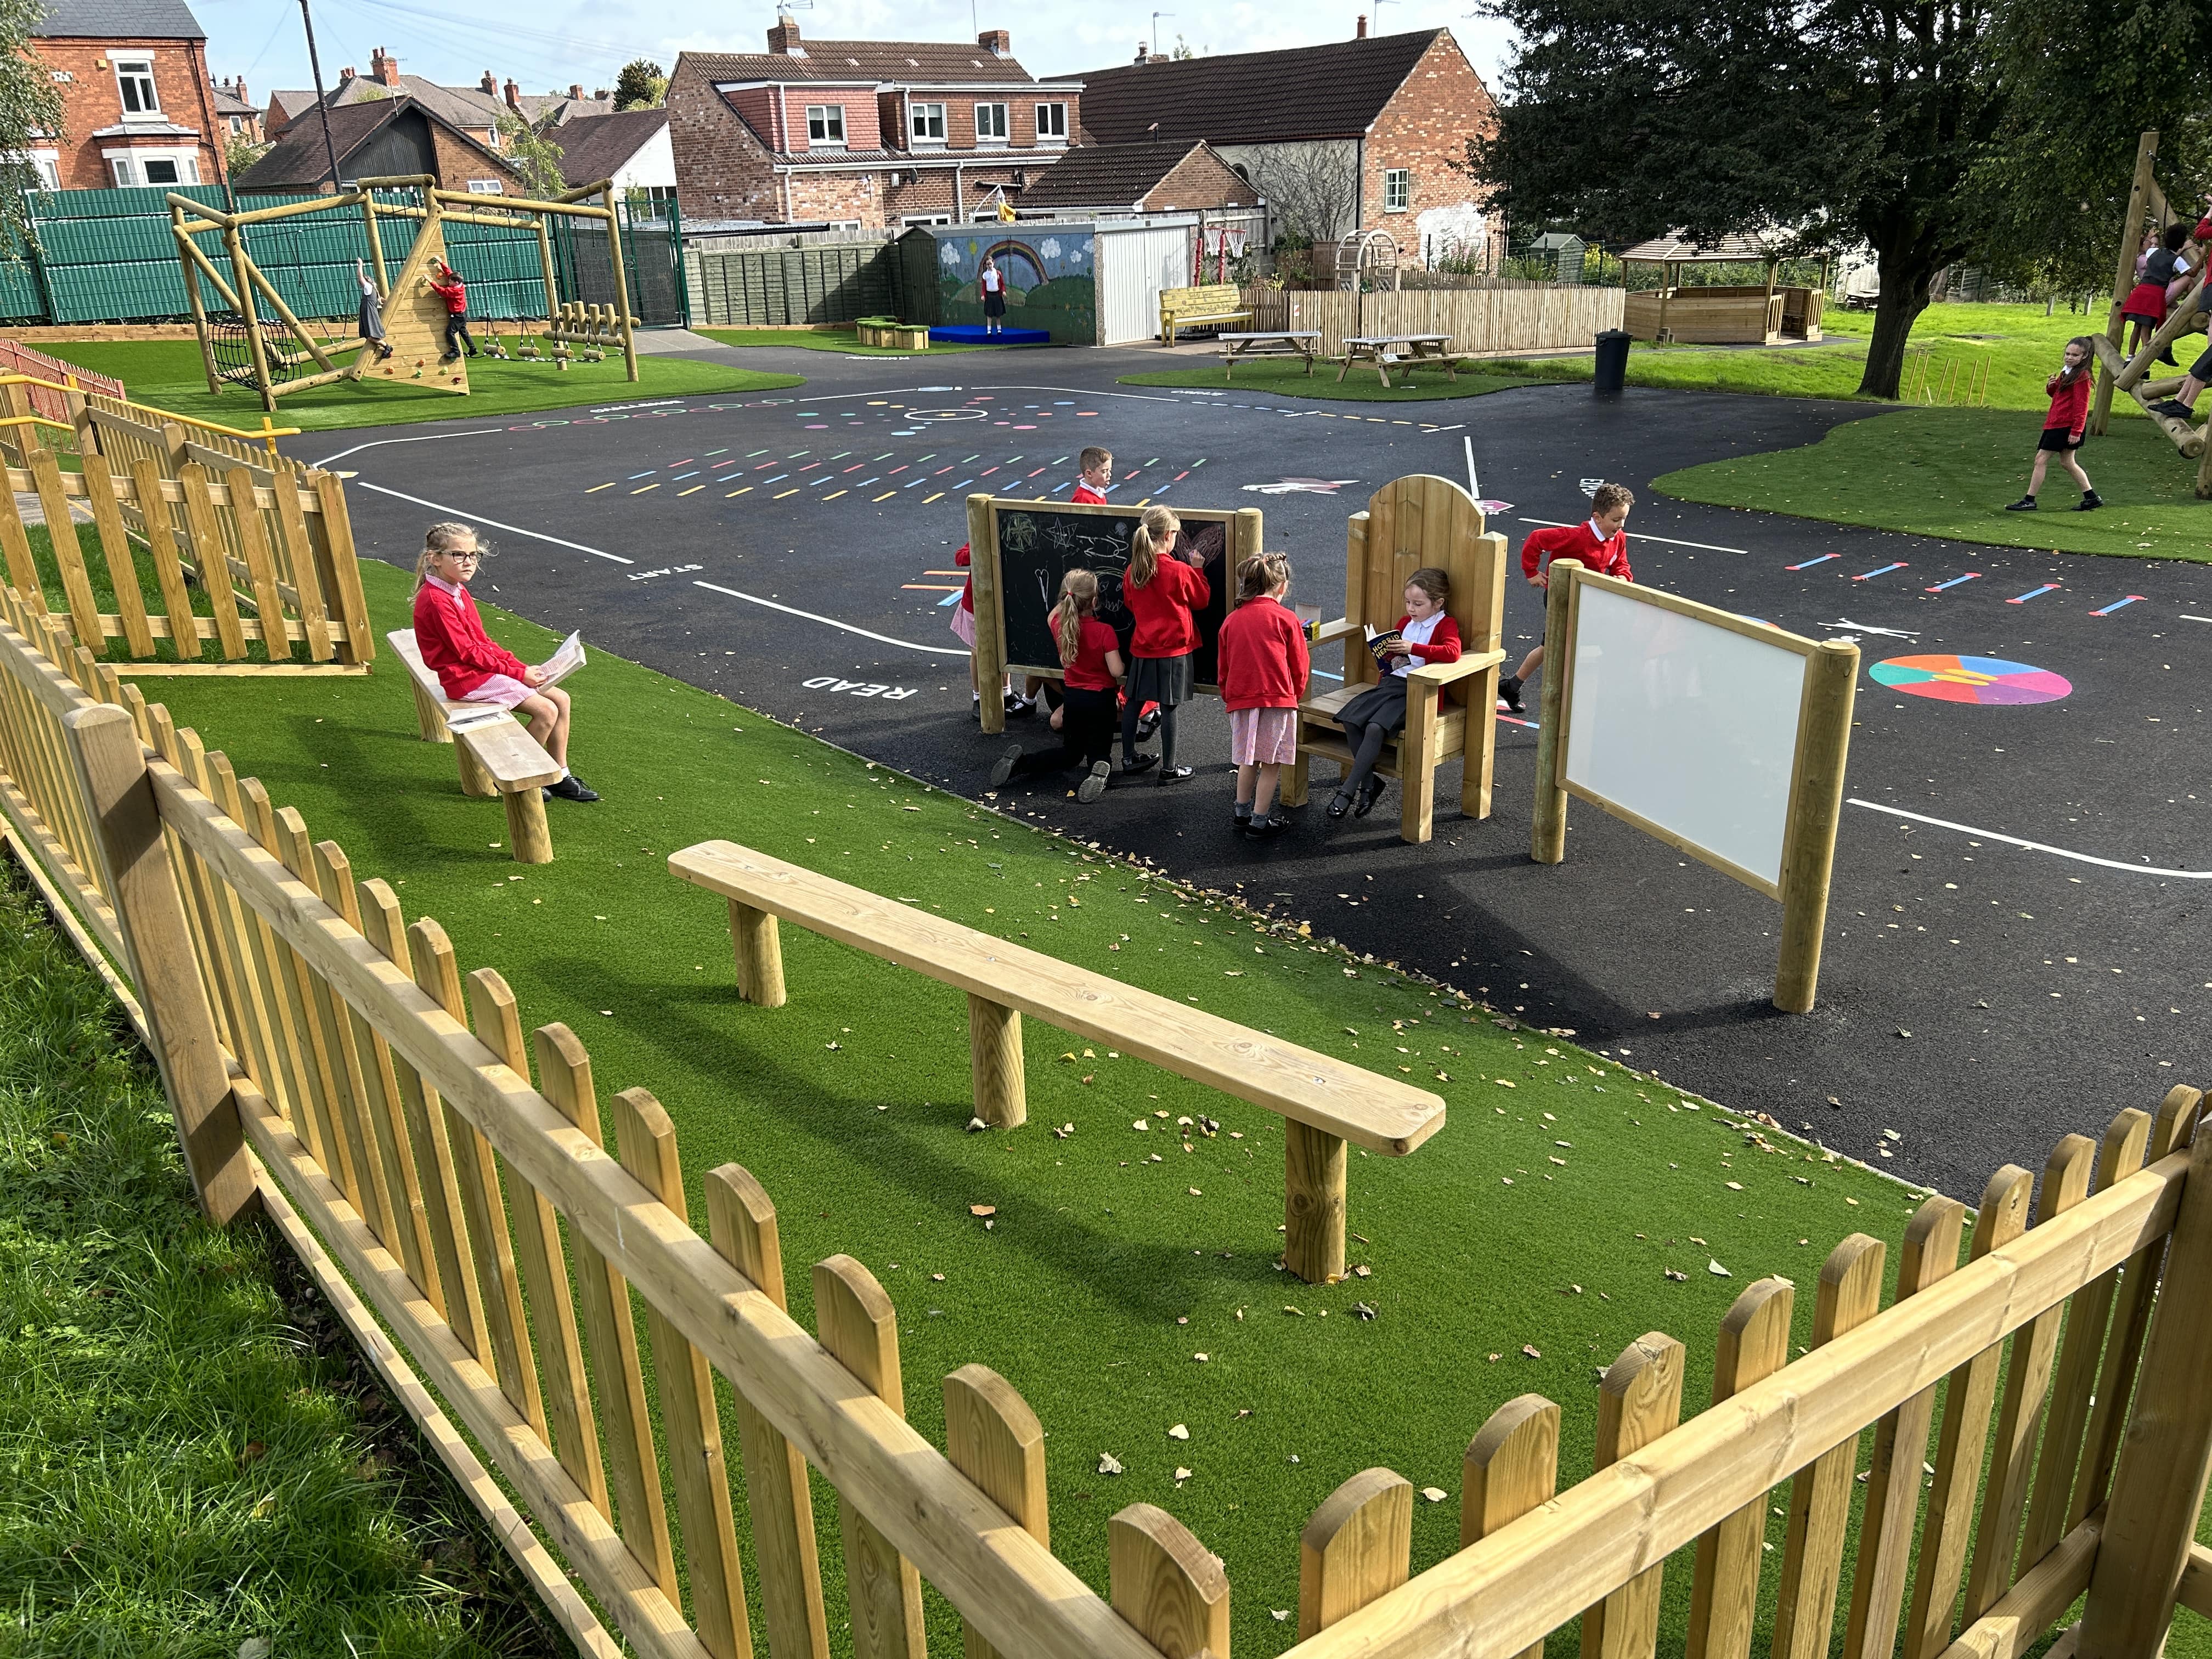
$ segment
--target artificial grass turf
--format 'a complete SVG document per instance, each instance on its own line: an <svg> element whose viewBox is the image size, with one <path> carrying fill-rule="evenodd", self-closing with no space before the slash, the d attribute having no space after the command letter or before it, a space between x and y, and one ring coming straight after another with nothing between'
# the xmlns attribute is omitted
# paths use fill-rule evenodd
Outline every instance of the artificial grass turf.
<svg viewBox="0 0 2212 1659"><path fill-rule="evenodd" d="M1201 388L1215 391L1260 392L1332 400L1393 403L1423 402L1472 397L1537 382L1543 378L1516 368L1511 372L1459 368L1455 380L1447 380L1441 369L1420 371L1416 384L1407 386L1403 368L1394 371L1394 385L1385 389L1371 367L1355 368L1340 384L1326 363L1317 363L1311 375L1297 362L1264 359L1237 364L1234 380L1224 381L1218 366L1146 372L1117 377L1120 384Z"/></svg>
<svg viewBox="0 0 2212 1659"><path fill-rule="evenodd" d="M640 380L629 382L619 352L596 364L577 360L564 372L550 362L504 361L483 356L470 362L470 394L460 398L408 380L332 383L281 398L274 424L314 430L472 417L702 393L754 392L804 385L803 377L740 369L678 357L640 356ZM207 392L198 343L192 340L65 342L42 346L49 354L75 365L121 379L132 400L252 433L260 428L264 414L252 392L234 387L215 395ZM480 345L489 331L479 326Z"/></svg>
<svg viewBox="0 0 2212 1659"><path fill-rule="evenodd" d="M2062 467L2050 467L2034 514L2003 510L2024 491L2039 424L2032 413L1977 409L1910 410L1838 425L1812 445L1706 464L1661 476L1654 487L1678 498L1976 543L2155 559L2212 562L2212 503L2194 497L2195 462L2181 458L2163 432L2148 421L2114 422L2106 436L2087 441L2080 456L2106 506L2092 513L2073 511L2079 495Z"/></svg>
<svg viewBox="0 0 2212 1659"><path fill-rule="evenodd" d="M678 1123L696 1217L707 1170L742 1161L777 1199L793 1316L811 1325L809 1261L850 1252L879 1277L900 1311L908 1416L941 1444L939 1376L971 1360L993 1365L1024 1394L1047 1426L1054 1547L1103 1592L1107 1515L1139 1498L1167 1506L1227 1560L1240 1649L1278 1652L1294 1638L1299 1528L1340 1481L1376 1463L1453 1493L1468 1437L1507 1398L1537 1390L1564 1407L1567 1480L1589 1469L1596 1371L1643 1331L1667 1329L1689 1345L1687 1400L1706 1397L1716 1326L1735 1294L1764 1272L1799 1283L1798 1340L1808 1341L1820 1257L1855 1229L1895 1243L1915 1200L1896 1183L1774 1139L1767 1152L1717 1109L1544 1034L1504 1029L1456 997L1321 945L1259 915L932 789L638 666L600 655L576 681L576 765L607 799L586 809L550 804L556 862L527 868L508 861L500 809L459 794L452 750L417 740L404 673L387 654L362 678L149 682L147 690L349 854L356 876L392 879L407 913L445 924L467 969L495 965L514 988L528 1024L564 1019L591 1047L601 1098L635 1084L653 1088ZM960 994L792 927L784 931L789 1006L762 1011L734 997L725 906L665 872L672 849L722 836L1443 1093L1451 1120L1410 1158L1351 1158L1352 1261L1370 1275L1308 1287L1276 1270L1284 1137L1273 1115L1027 1021L1030 1126L1016 1133L963 1135L970 1085ZM1456 1549L1455 1504L1419 1504L1416 1569ZM363 573L379 629L402 621L406 579L373 562ZM550 648L551 633L486 607L491 630L526 657ZM1669 1582L1667 1627L1680 1636L1690 1594L1686 1561ZM1176 1133L1179 1117L1218 1117L1219 1135ZM951 1640L949 1610L933 1600L935 1633ZM839 1607L835 1549L823 1562Z"/></svg>
<svg viewBox="0 0 2212 1659"><path fill-rule="evenodd" d="M564 1651L566 1644L462 1496L417 1444L272 1228L252 1221L220 1232L198 1218L152 1060L129 1037L105 986L52 929L11 860L0 860L0 1654L232 1655L258 1639L276 1655L469 1656Z"/></svg>
<svg viewBox="0 0 2212 1659"><path fill-rule="evenodd" d="M721 344L737 347L790 347L864 356L891 356L903 358L991 349L1007 349L1014 348L972 343L932 343L926 354L892 348L861 345L856 330L771 329L768 328L723 329L701 326L691 331Z"/></svg>

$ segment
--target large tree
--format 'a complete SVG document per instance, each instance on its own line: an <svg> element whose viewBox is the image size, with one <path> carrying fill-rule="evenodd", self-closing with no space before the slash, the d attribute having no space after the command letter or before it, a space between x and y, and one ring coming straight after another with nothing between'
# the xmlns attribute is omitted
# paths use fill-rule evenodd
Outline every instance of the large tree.
<svg viewBox="0 0 2212 1659"><path fill-rule="evenodd" d="M1861 392L1895 396L1905 342L1939 270L1974 253L1986 222L1976 210L1973 167L1999 124L2006 89L1992 58L1990 9L1983 0L1490 0L1488 9L1519 32L1497 137L1469 143L1470 166L1500 188L1500 203L1516 224L1561 220L1616 241L1680 229L1703 239L1733 232L1768 234L1809 250L1864 239L1880 258L1882 289Z"/></svg>
<svg viewBox="0 0 2212 1659"><path fill-rule="evenodd" d="M641 57L625 64L620 70L614 92L614 102L617 111L658 107L665 100L667 76L657 63Z"/></svg>
<svg viewBox="0 0 2212 1659"><path fill-rule="evenodd" d="M34 53L32 32L45 13L43 0L0 0L0 155L27 156L40 139L51 143L63 133L63 107L52 74ZM38 183L27 167L0 165L0 241L13 241L23 233L27 219L25 193Z"/></svg>

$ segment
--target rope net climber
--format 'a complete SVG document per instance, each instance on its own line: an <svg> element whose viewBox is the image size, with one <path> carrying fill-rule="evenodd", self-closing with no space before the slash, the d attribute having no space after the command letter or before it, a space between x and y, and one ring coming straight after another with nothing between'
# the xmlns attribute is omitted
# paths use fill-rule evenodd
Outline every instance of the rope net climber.
<svg viewBox="0 0 2212 1659"><path fill-rule="evenodd" d="M220 379L250 387L258 385L251 342L245 319L234 312L210 315L207 332ZM270 383L280 385L291 380L299 364L313 361L287 328L273 319L257 319Z"/></svg>

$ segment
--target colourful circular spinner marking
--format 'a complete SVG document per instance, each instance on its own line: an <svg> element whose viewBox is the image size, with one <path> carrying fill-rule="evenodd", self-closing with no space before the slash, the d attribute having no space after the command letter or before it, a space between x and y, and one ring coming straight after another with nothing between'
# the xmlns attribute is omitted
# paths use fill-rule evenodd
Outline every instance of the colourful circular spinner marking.
<svg viewBox="0 0 2212 1659"><path fill-rule="evenodd" d="M1977 656L1922 655L1891 659L1875 664L1869 672L1876 683L1904 693L1944 702L1985 706L2034 704L2059 700L2072 691L2070 682L2055 672L2014 661Z"/></svg>

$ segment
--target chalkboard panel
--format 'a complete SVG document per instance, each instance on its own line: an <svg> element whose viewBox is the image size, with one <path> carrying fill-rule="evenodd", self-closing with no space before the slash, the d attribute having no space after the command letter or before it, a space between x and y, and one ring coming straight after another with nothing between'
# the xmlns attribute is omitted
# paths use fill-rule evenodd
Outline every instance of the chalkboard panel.
<svg viewBox="0 0 2212 1659"><path fill-rule="evenodd" d="M1006 660L1012 665L1057 675L1060 661L1048 618L1065 572L1080 567L1089 567L1099 578L1098 617L1115 629L1126 658L1133 621L1123 598L1122 583L1140 515L1133 511L1001 503L995 507L1000 593L1004 611ZM1200 568L1211 591L1210 602L1195 614L1201 641L1194 664L1195 681L1210 690L1217 684L1216 647L1232 583L1229 563L1233 512L1184 513L1175 552Z"/></svg>

